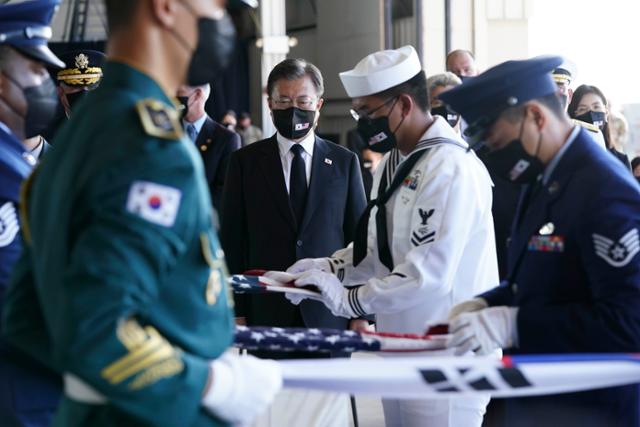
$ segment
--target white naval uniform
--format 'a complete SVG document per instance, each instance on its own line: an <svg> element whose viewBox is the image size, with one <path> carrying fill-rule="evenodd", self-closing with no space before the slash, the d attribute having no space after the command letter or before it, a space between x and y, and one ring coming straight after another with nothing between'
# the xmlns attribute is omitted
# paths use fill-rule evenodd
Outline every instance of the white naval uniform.
<svg viewBox="0 0 640 427"><path fill-rule="evenodd" d="M364 285L350 295L350 301L365 313L376 315L377 331L424 334L427 324L444 320L452 306L492 288L499 283L492 212L492 185L488 172L475 154L442 117L436 116L435 121L422 137L421 141L439 138L455 140L458 144L440 143L432 146L418 161L402 184L387 202L387 231L394 267L391 273L378 257L375 216L377 207L372 210L369 223L367 256L357 267L353 267L353 246L348 247L333 254L331 261L338 276L345 286ZM384 401L386 426L431 426L470 427L481 424L488 397L456 399L438 399L419 401ZM371 199L377 198L377 189L391 155L387 154L375 174ZM436 355L450 354L448 350Z"/></svg>

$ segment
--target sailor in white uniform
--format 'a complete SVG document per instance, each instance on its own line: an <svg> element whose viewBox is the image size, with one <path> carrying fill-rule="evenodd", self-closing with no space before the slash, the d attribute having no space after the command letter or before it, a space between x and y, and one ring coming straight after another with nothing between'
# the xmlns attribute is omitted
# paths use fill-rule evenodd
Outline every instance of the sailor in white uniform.
<svg viewBox="0 0 640 427"><path fill-rule="evenodd" d="M373 151L388 152L375 174L371 202L360 221L354 244L333 254L330 258L300 260L287 271L301 275L295 284L302 285L314 284L321 290L324 302L337 316L354 317L376 314L377 331L424 334L426 325L445 318L451 306L499 283L491 206L492 202L491 180L483 164L444 119L430 114L426 77L415 50L409 45L399 49L373 53L358 63L354 69L340 74L344 87L354 103L352 113L358 121L358 130ZM480 426L488 397L420 400L383 400L387 427L463 426L467 427ZM299 302L299 297L289 296L293 303Z"/></svg>

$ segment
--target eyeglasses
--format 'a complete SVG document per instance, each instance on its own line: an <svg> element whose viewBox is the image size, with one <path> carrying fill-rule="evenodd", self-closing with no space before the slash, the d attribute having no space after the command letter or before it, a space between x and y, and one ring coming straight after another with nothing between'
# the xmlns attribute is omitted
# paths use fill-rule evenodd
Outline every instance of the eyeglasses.
<svg viewBox="0 0 640 427"><path fill-rule="evenodd" d="M295 107L307 110L314 108L317 102L318 101L314 98L302 96L294 100L287 98L272 99L273 102L278 109L287 109L295 106Z"/></svg>
<svg viewBox="0 0 640 427"><path fill-rule="evenodd" d="M396 100L398 98L395 96L391 98L390 98L382 103L382 104L372 110L368 112L360 111L358 111L354 109L350 109L350 113L353 118L355 121L359 121L361 119L371 119L371 115L382 108L383 107L391 102Z"/></svg>

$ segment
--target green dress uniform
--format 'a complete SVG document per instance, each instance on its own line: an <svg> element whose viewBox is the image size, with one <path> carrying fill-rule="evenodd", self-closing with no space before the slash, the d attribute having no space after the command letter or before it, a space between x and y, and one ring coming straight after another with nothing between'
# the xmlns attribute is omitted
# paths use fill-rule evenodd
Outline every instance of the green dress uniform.
<svg viewBox="0 0 640 427"><path fill-rule="evenodd" d="M104 69L105 77L101 86L82 100L75 115L61 129L51 151L24 190L23 230L27 244L15 270L4 313L4 333L11 343L65 375L65 395L57 414L54 426L224 426L199 405L208 378L209 361L221 355L232 343L233 321L223 256L212 222L211 203L200 157L181 129L175 104L152 78L123 63L109 62ZM101 397L97 401L84 396L81 390L70 393L68 378L78 379Z"/></svg>

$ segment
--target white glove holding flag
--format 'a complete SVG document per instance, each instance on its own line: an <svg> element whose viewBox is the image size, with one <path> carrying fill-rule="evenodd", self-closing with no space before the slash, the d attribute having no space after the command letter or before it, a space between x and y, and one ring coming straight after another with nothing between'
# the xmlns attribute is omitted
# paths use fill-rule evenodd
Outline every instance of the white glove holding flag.
<svg viewBox="0 0 640 427"><path fill-rule="evenodd" d="M267 408L282 387L282 373L280 365L276 362L269 360L263 360L250 356L241 356L228 352L217 359L210 362L211 378L211 384L202 399L202 404L211 414L231 424L248 425Z"/></svg>
<svg viewBox="0 0 640 427"><path fill-rule="evenodd" d="M281 283L282 284L287 284L295 280L303 275L305 273L294 273L274 271L269 271L264 274L264 277L268 278ZM285 293L285 297L294 305L298 305L305 299L311 299L319 301L323 301L321 294L316 297L308 295L304 295L288 293Z"/></svg>
<svg viewBox="0 0 640 427"><path fill-rule="evenodd" d="M359 317L351 308L348 302L348 296L349 290L343 286L339 279L334 274L315 269L317 270L310 270L301 274L299 278L295 281L295 286L315 285L321 292L323 302L335 316L339 316L349 318ZM292 296L287 295L288 299L293 302Z"/></svg>
<svg viewBox="0 0 640 427"><path fill-rule="evenodd" d="M465 301L454 306L450 310L448 316L449 321L463 313L470 312L475 312L489 307L485 299L481 298L476 298L469 300Z"/></svg>
<svg viewBox="0 0 640 427"><path fill-rule="evenodd" d="M446 347L455 348L455 355L462 355L470 351L480 355L486 355L500 348L510 348L518 345L517 325L516 323L518 308L501 306L488 308L473 312L463 313L453 318L449 324L449 331L453 335Z"/></svg>
<svg viewBox="0 0 640 427"><path fill-rule="evenodd" d="M327 272L331 272L332 271L330 263L329 258L308 258L299 260L287 269L286 272L294 274L301 273L311 270L319 270Z"/></svg>

